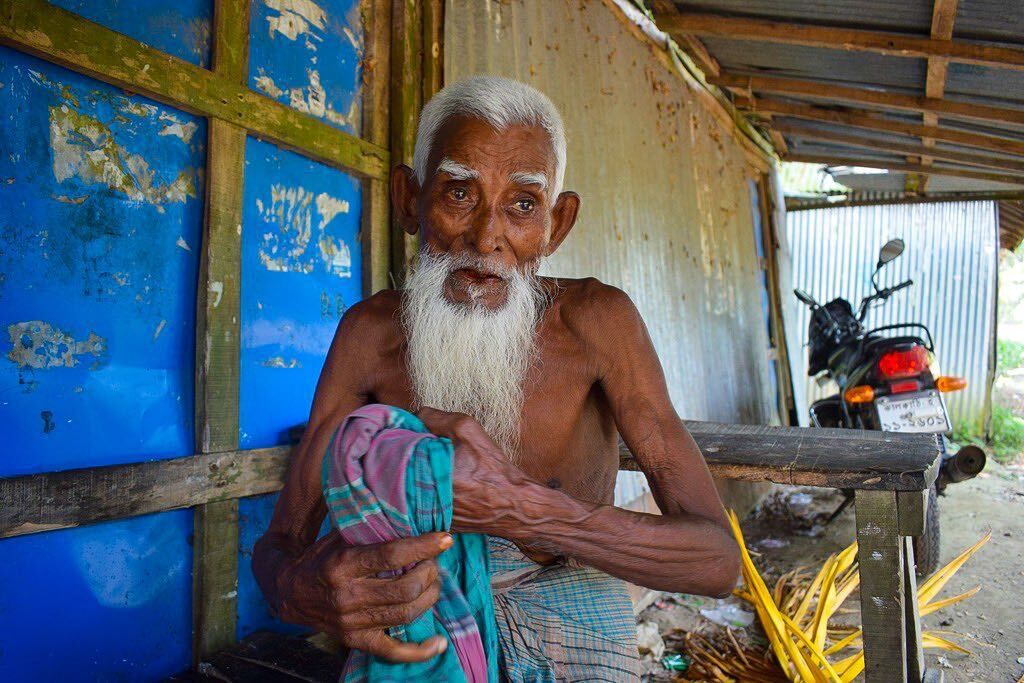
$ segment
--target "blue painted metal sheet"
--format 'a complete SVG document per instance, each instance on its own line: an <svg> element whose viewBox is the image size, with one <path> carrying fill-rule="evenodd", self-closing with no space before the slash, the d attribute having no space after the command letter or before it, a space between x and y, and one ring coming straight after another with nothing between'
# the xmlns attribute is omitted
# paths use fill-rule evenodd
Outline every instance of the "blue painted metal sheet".
<svg viewBox="0 0 1024 683"><path fill-rule="evenodd" d="M249 84L252 88L272 98L353 134L359 131L361 69L363 45L359 0L304 0L297 2L282 0L253 0L250 15Z"/></svg>
<svg viewBox="0 0 1024 683"><path fill-rule="evenodd" d="M299 634L309 632L307 629L288 624L274 617L262 595L252 571L252 551L255 544L267 529L279 494L269 494L244 498L239 501L239 546L238 569L237 636L240 640L256 630L270 630L279 632ZM325 518L318 535L322 536L330 530L329 521Z"/></svg>
<svg viewBox="0 0 1024 683"><path fill-rule="evenodd" d="M148 0L142 5L136 0L49 0L50 3L181 59L203 67L209 67L211 51L211 30L213 11L213 0Z"/></svg>
<svg viewBox="0 0 1024 683"><path fill-rule="evenodd" d="M242 239L240 397L240 447L255 448L285 443L288 428L307 421L316 381L340 317L346 309L361 298L361 254L358 240L361 206L360 184L354 177L264 142L249 138L246 150Z"/></svg>
<svg viewBox="0 0 1024 683"><path fill-rule="evenodd" d="M191 635L191 554L192 512L182 510L0 541L0 680L13 683L36 681L154 681L189 667Z"/></svg>
<svg viewBox="0 0 1024 683"><path fill-rule="evenodd" d="M4 48L0 48L0 138L5 142L0 167L0 421L7 441L0 476L121 463L190 454L192 450L195 291L202 220L201 170L205 162L205 121Z"/></svg>

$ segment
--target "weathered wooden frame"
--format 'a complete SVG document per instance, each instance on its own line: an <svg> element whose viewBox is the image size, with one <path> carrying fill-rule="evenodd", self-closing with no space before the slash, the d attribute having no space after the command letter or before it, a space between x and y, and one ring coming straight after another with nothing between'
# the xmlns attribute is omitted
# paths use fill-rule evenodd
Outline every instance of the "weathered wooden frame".
<svg viewBox="0 0 1024 683"><path fill-rule="evenodd" d="M363 138L353 136L248 88L249 0L215 0L212 39L212 66L206 69L176 58L42 0L0 0L0 43L89 76L208 119L207 169L203 243L197 287L195 408L195 456L116 468L90 468L73 474L94 480L86 499L79 499L80 511L106 509L115 514L97 516L92 522L183 507L195 507L193 566L193 658L197 660L235 641L237 613L238 497L277 491L264 482L283 476L287 449L250 450L245 473L227 453L238 452L241 226L245 142L250 133L324 164L356 174L364 181L364 207L360 239L364 267L363 292L367 295L388 286L390 239L387 188L390 160L388 106L391 0L362 0L365 35ZM122 495L125 477L143 476L162 483L148 502ZM77 486L35 501L44 506L82 489ZM44 531L47 527L29 525L22 532ZM277 457L261 458L260 453L274 453Z"/></svg>

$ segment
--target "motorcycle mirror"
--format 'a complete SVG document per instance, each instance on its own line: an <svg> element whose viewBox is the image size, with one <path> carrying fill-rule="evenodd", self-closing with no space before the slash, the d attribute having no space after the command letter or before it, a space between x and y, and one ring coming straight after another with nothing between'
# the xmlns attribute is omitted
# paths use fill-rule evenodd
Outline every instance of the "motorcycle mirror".
<svg viewBox="0 0 1024 683"><path fill-rule="evenodd" d="M817 302L808 294L799 288L794 290L794 294L800 301L809 306L816 306Z"/></svg>
<svg viewBox="0 0 1024 683"><path fill-rule="evenodd" d="M884 265L892 261L898 257L904 252L905 244L902 239L896 238L887 242L880 250L878 262L876 268L880 268Z"/></svg>

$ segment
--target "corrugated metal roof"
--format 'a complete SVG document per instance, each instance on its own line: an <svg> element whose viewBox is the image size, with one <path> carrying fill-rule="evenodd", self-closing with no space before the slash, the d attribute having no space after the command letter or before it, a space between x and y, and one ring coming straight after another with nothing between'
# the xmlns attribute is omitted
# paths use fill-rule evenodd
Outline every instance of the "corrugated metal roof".
<svg viewBox="0 0 1024 683"><path fill-rule="evenodd" d="M727 72L742 75L757 74L797 78L862 86L879 85L919 90L926 76L926 60L900 58L866 53L859 54L857 60L851 60L849 52L824 48L753 41L741 41L709 36L702 41Z"/></svg>
<svg viewBox="0 0 1024 683"><path fill-rule="evenodd" d="M839 3L811 0L650 0L655 5L698 64L708 63L693 46L696 39L717 63L709 67L741 108L747 107L770 132L772 121L757 111L760 99L773 98L862 115L866 113L881 117L882 121L908 122L1021 141L1024 122L1009 123L1024 107L1024 71L1018 63L1024 51L1024 3L1020 0L960 0L953 26L953 40L967 45L971 41L1017 51L1019 55L991 53L970 63L951 58L942 93L934 96L952 103L986 105L991 108L947 111L930 103L897 98L886 101L885 94L923 98L926 93L929 58L919 53L931 49L918 44L898 45L901 38L931 38L934 0L850 0ZM930 177L942 170L1003 175L1006 183L1015 183L1012 165L1024 162L1024 152L991 149L991 141L961 139L956 146L939 142L937 150L983 157L979 159L945 159L930 166ZM847 159L866 159L898 165L921 165L922 152L906 148L892 154L847 143L811 141L791 132L784 134L783 154L842 154ZM860 43L858 50L843 46L858 45L863 35L821 36L812 39L833 41L836 48L796 44L810 39L813 27L873 31L885 37L886 55L879 44ZM926 144L921 137L902 134L892 137L872 132L870 141L886 140L920 147ZM829 128L866 139L868 127L839 123ZM767 81L750 83L759 77L789 79L798 85ZM990 181L964 175L956 184L962 185L965 178L987 188ZM807 27L803 33L781 31L787 23ZM835 86L855 89L841 100ZM813 117L807 110L800 113L804 122ZM673 19L673 13L684 15L683 20ZM927 111L938 118L922 118ZM820 119L832 114L816 112Z"/></svg>

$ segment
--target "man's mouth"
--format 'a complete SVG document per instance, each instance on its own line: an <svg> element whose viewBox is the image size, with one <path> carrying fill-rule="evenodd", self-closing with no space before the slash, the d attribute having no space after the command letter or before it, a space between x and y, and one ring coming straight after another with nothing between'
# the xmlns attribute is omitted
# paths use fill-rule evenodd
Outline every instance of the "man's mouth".
<svg viewBox="0 0 1024 683"><path fill-rule="evenodd" d="M472 285L491 284L503 280L500 276L492 272L484 271L473 268L460 268L453 271L452 274L467 284Z"/></svg>

